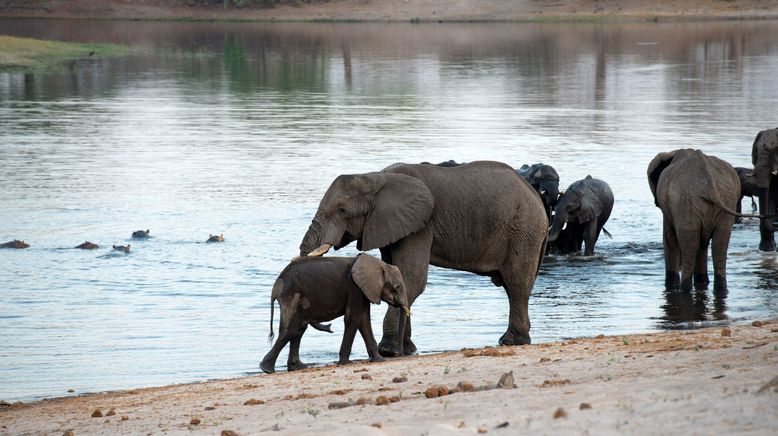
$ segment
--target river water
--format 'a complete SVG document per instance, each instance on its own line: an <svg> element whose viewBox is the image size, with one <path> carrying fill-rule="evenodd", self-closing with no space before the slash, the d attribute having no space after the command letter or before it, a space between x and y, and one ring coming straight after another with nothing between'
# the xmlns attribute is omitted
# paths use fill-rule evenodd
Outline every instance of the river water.
<svg viewBox="0 0 778 436"><path fill-rule="evenodd" d="M375 171L396 162L498 160L514 166L542 161L557 167L564 187L589 174L609 182L617 200L607 227L614 239L602 238L594 258L547 257L531 298L532 339L536 343L574 337L700 327L774 316L778 313L778 265L775 254L758 252L758 225L750 220L736 226L729 249L729 293L725 297L705 291L688 294L665 292L660 211L654 207L644 171L657 152L693 146L739 166L749 166L752 141L758 130L778 126L778 26L771 22L584 24L287 24L156 23L97 21L1 20L0 33L62 40L112 42L141 46L140 53L121 59L92 59L73 63L56 72L0 74L0 242L18 238L31 243L29 250L0 250L0 398L12 401L154 385L254 374L268 348L269 295L274 278L295 254L323 193L338 174ZM432 267L427 289L414 306L414 339L421 353L495 344L507 325L508 297L485 277ZM309 330L301 343L302 360L320 364L336 361L343 326L335 322L335 335ZM372 321L379 340L385 305L373 307ZM130 255L113 255L107 246L132 243ZM71 249L85 239L102 245L95 252ZM152 239L131 242L132 230L151 229ZM210 233L225 234L224 244L204 244ZM356 339L352 358L367 357L360 338ZM356 254L353 245L340 253Z"/></svg>

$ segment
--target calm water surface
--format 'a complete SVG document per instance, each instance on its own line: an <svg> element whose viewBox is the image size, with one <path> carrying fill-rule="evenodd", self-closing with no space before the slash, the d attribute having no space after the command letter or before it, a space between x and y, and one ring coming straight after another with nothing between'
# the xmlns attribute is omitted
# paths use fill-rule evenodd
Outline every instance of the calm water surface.
<svg viewBox="0 0 778 436"><path fill-rule="evenodd" d="M657 152L684 147L699 148L739 166L750 166L750 147L757 130L778 126L778 26L771 22L582 25L238 24L1 20L0 33L65 40L114 42L142 46L143 53L122 59L78 61L55 73L0 73L0 241L27 239L31 249L0 251L0 400L25 400L87 392L238 376L255 372L268 347L269 296L273 280L297 250L322 194L337 174L375 171L395 162L498 160L514 166L541 161L557 167L564 187L588 174L610 182L617 200L608 227L614 238L601 240L595 258L547 258L531 299L532 338L536 343L572 337L697 327L777 315L778 265L775 254L759 253L757 223L738 224L729 247L729 295L665 293L660 217L645 180L646 165ZM507 296L483 277L432 267L428 288L414 306L414 340L423 353L495 344L507 325ZM337 322L334 335L309 330L302 342L302 359L320 364L336 361L343 327ZM153 239L130 242L130 231L149 228ZM132 243L130 255L112 255L107 246ZM70 249L87 239L103 246L91 252ZM384 305L373 309L374 328L379 339ZM225 233L224 244L204 244L209 233ZM356 340L353 358L367 357L361 339Z"/></svg>

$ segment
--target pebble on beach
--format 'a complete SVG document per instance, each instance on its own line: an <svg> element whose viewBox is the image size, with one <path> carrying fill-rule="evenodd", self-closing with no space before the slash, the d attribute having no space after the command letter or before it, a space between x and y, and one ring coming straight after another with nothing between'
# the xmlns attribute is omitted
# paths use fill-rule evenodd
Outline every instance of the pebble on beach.
<svg viewBox="0 0 778 436"><path fill-rule="evenodd" d="M103 415L102 411L100 409L96 409L92 412L91 417L95 418L100 417L104 416Z"/></svg>
<svg viewBox="0 0 778 436"><path fill-rule="evenodd" d="M721 336L724 337L730 337L731 335L731 329L727 327L723 327L721 331Z"/></svg>
<svg viewBox="0 0 778 436"><path fill-rule="evenodd" d="M555 419L562 418L566 418L567 416L567 412L562 408L560 407L554 412L553 417Z"/></svg>

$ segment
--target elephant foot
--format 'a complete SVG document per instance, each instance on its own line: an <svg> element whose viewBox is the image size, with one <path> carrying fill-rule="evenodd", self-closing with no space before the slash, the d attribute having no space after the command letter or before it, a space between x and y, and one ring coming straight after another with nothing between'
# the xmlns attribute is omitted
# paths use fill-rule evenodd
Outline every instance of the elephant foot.
<svg viewBox="0 0 778 436"><path fill-rule="evenodd" d="M693 278L694 284L694 288L697 290L706 290L708 287L709 283L709 279L707 275L708 274L695 273Z"/></svg>
<svg viewBox="0 0 778 436"><path fill-rule="evenodd" d="M338 366L344 365L348 365L352 363L350 360L351 359L345 358L346 359L341 358L337 363Z"/></svg>
<svg viewBox="0 0 778 436"><path fill-rule="evenodd" d="M403 355L412 355L416 354L417 350L417 348L413 342L409 338L404 341L403 346Z"/></svg>
<svg viewBox="0 0 778 436"><path fill-rule="evenodd" d="M760 240L759 249L759 250L764 251L776 251L776 245L775 241L771 238L767 239L764 238Z"/></svg>
<svg viewBox="0 0 778 436"><path fill-rule="evenodd" d="M680 281L679 274L676 272L666 272L665 285L667 289L678 289L680 285Z"/></svg>
<svg viewBox="0 0 778 436"><path fill-rule="evenodd" d="M680 285L680 290L684 292L690 292L692 289L692 276L689 276L689 277L682 279Z"/></svg>
<svg viewBox="0 0 778 436"><path fill-rule="evenodd" d="M381 341L379 345L379 354L384 357L397 357L402 355L402 351L395 337L391 337L385 336Z"/></svg>
<svg viewBox="0 0 778 436"><path fill-rule="evenodd" d="M719 275L715 275L714 278L714 292L720 292L727 291L727 282L726 277L721 276Z"/></svg>
<svg viewBox="0 0 778 436"><path fill-rule="evenodd" d="M288 372L295 371L305 369L311 366L302 362L298 360L292 362L288 362L287 367Z"/></svg>
<svg viewBox="0 0 778 436"><path fill-rule="evenodd" d="M373 363L374 362L382 362L384 361L383 357L379 356L370 357L369 360L369 362Z"/></svg>
<svg viewBox="0 0 778 436"><path fill-rule="evenodd" d="M274 364L275 363L264 360L260 363L260 369L264 372L270 374L275 372L274 365Z"/></svg>
<svg viewBox="0 0 778 436"><path fill-rule="evenodd" d="M531 337L527 334L523 334L514 329L509 328L502 336L499 341L499 345L527 345L531 344Z"/></svg>

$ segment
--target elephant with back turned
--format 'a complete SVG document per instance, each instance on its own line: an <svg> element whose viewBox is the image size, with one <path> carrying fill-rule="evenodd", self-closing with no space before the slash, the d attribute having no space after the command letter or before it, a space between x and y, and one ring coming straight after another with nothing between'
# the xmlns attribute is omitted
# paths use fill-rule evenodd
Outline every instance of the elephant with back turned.
<svg viewBox="0 0 778 436"><path fill-rule="evenodd" d="M537 163L530 166L525 164L520 168L516 170L538 193L543 201L547 219L551 220L551 214L558 200L559 194L559 183L560 179L558 174L552 166L541 163Z"/></svg>
<svg viewBox="0 0 778 436"><path fill-rule="evenodd" d="M528 302L544 253L548 223L540 199L529 185L510 167L499 162L479 161L452 167L418 164L395 164L379 172L338 176L324 195L300 247L300 255L322 255L331 247L338 249L356 240L358 250L380 249L383 260L398 267L405 279L410 305L426 287L429 264L489 276L495 285L504 287L508 295L510 309L508 330L500 338L500 345L530 344ZM411 321L399 310L390 307L385 317L379 352L386 357L414 353L417 349L411 341ZM404 321L405 337L399 338L398 327Z"/></svg>
<svg viewBox="0 0 778 436"><path fill-rule="evenodd" d="M647 175L656 206L663 211L663 240L666 270L666 284L669 289L679 287L684 291L690 291L693 283L699 289L707 288L709 281L707 272L708 248L711 243L714 268L714 290L722 291L727 289L726 272L727 250L735 217L739 215L734 210L740 195L740 186L737 174L733 167L725 161L705 154L699 150L682 149L658 154L648 166Z"/></svg>
<svg viewBox="0 0 778 436"><path fill-rule="evenodd" d="M585 248L584 255L589 256L594 255L594 247L604 226L608 220L614 204L614 197L610 186L602 180L595 179L588 175L585 179L574 182L560 197L554 209L554 215L549 234L549 244L551 251L561 254L566 254L580 251L585 241Z"/></svg>
<svg viewBox="0 0 778 436"><path fill-rule="evenodd" d="M752 146L752 161L756 178L759 203L759 212L762 217L760 221L760 240L759 249L763 251L776 251L776 246L774 235L775 230L773 221L778 211L778 128L760 131L757 135Z"/></svg>

